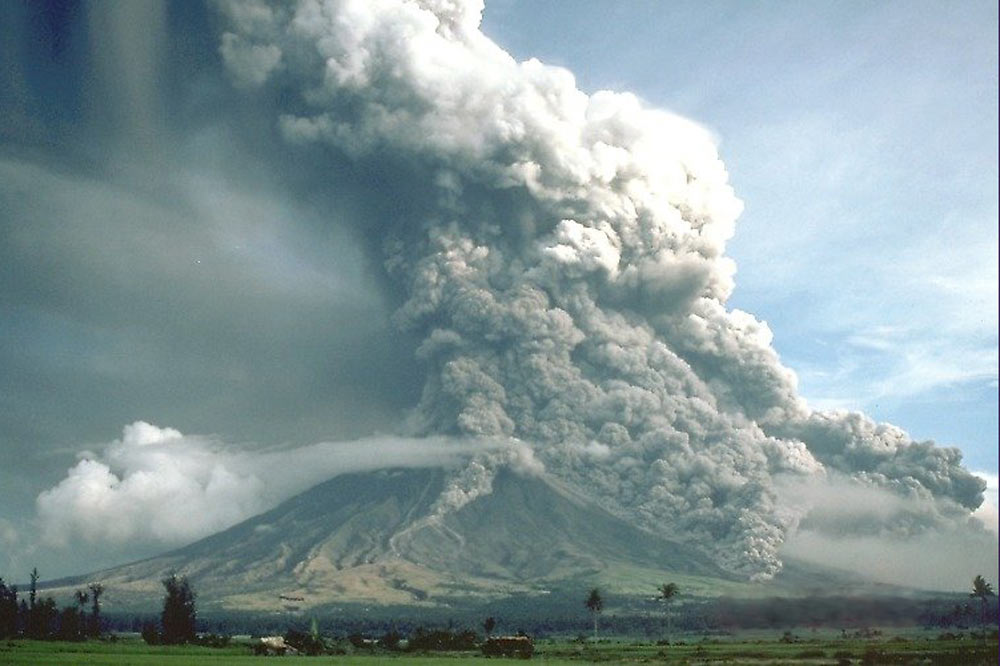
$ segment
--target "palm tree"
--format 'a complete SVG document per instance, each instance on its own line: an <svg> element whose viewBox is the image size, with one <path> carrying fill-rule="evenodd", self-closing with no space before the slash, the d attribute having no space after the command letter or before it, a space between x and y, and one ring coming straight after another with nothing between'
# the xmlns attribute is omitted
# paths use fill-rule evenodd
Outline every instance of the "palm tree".
<svg viewBox="0 0 1000 666"><path fill-rule="evenodd" d="M598 615L603 609L603 601L598 588L593 588L590 592L585 604L585 605L591 613L593 618L594 632L594 639L597 640L597 631Z"/></svg>
<svg viewBox="0 0 1000 666"><path fill-rule="evenodd" d="M672 619L670 609L670 603L679 593L679 587L673 582L663 584L658 588L660 593L660 598L664 601L666 608L668 631L668 642L672 642Z"/></svg>
<svg viewBox="0 0 1000 666"><path fill-rule="evenodd" d="M100 598L104 590L103 585L99 583L91 583L88 587L90 591L92 604L91 623L91 634L95 637L99 637L101 632L100 607Z"/></svg>
<svg viewBox="0 0 1000 666"><path fill-rule="evenodd" d="M86 591L78 589L76 590L74 595L77 606L78 628L78 632L81 637L85 637L87 633L86 630L86 617L85 608L90 596Z"/></svg>
<svg viewBox="0 0 1000 666"><path fill-rule="evenodd" d="M973 590L969 597L979 598L981 603L981 627L985 641L985 634L986 610L989 597L996 596L994 591L990 583L986 582L982 575L977 575L973 581Z"/></svg>

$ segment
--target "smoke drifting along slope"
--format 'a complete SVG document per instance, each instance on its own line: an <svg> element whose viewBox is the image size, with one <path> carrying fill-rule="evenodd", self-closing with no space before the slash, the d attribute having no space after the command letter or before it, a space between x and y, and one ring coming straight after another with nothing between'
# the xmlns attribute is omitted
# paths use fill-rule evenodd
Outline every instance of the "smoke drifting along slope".
<svg viewBox="0 0 1000 666"><path fill-rule="evenodd" d="M378 180L382 203L357 220L361 235L381 241L385 271L401 297L395 322L424 339L416 352L428 368L424 391L412 421L413 434L516 438L530 446L546 471L591 494L608 509L645 527L697 543L730 570L765 579L780 570L779 548L802 514L778 499L777 476L824 476L832 469L856 482L931 503L911 529L941 522L962 522L982 500L983 483L963 468L959 451L911 441L903 431L855 413L812 412L797 394L795 375L780 363L767 325L747 313L726 308L736 267L723 253L741 209L709 133L692 122L645 106L631 94L580 92L570 72L532 60L518 63L480 32L481 0L308 0L274 7L242 0L218 3L226 22L219 50L238 86L257 88L275 105L279 129L291 144L320 146L332 161ZM469 466L453 475L434 511L447 512L490 490L491 479L509 456L486 450Z"/></svg>
<svg viewBox="0 0 1000 666"><path fill-rule="evenodd" d="M350 442L324 443L276 451L246 451L209 437L187 436L178 431L139 421L124 427L122 437L107 445L101 453L87 452L58 485L38 495L37 506L42 529L41 541L47 545L101 542L115 547L139 540L178 546L228 527L265 510L300 491L337 475L379 469L389 466L404 468L456 468L468 462L468 457L488 449L502 449L517 471L531 471L517 461L530 462L530 450L502 441L461 442L452 438L423 437L418 439L380 436Z"/></svg>

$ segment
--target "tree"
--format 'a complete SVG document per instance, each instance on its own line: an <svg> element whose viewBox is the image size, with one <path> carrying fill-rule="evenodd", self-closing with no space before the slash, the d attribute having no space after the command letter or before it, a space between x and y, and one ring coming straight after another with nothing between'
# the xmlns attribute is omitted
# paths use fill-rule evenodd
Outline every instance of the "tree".
<svg viewBox="0 0 1000 666"><path fill-rule="evenodd" d="M74 598L77 606L78 622L78 626L81 632L84 633L86 626L86 606L89 600L89 595L86 591L77 589L74 594Z"/></svg>
<svg viewBox="0 0 1000 666"><path fill-rule="evenodd" d="M585 604L592 616L593 620L594 639L597 640L598 620L598 615L603 609L603 601L598 588L593 588L590 592Z"/></svg>
<svg viewBox="0 0 1000 666"><path fill-rule="evenodd" d="M161 637L155 622L144 622L141 628L141 635L145 643L149 645L157 645L161 642Z"/></svg>
<svg viewBox="0 0 1000 666"><path fill-rule="evenodd" d="M665 603L666 609L668 632L667 638L668 642L672 642L672 619L670 609L670 603L679 593L679 587L673 582L664 584L659 587L660 597Z"/></svg>
<svg viewBox="0 0 1000 666"><path fill-rule="evenodd" d="M30 617L29 608L26 600L22 599L21 600L18 607L17 633L28 633L28 624Z"/></svg>
<svg viewBox="0 0 1000 666"><path fill-rule="evenodd" d="M89 599L89 595L86 591L77 589L74 594L74 598L76 602L78 610L81 616L85 614L85 608L87 603Z"/></svg>
<svg viewBox="0 0 1000 666"><path fill-rule="evenodd" d="M991 584L986 581L982 575L977 575L973 581L973 590L969 597L978 598L981 604L981 628L985 638L986 611L989 597L996 596Z"/></svg>
<svg viewBox="0 0 1000 666"><path fill-rule="evenodd" d="M25 632L29 637L39 639L44 634L43 620L37 597L37 586L39 575L37 568L33 568L30 575L29 596L25 621Z"/></svg>
<svg viewBox="0 0 1000 666"><path fill-rule="evenodd" d="M186 578L172 575L162 581L166 591L161 619L163 633L160 641L165 644L175 644L191 642L196 638L195 627L196 620L195 595Z"/></svg>
<svg viewBox="0 0 1000 666"><path fill-rule="evenodd" d="M71 641L83 640L84 636L81 625L81 616L78 611L74 606L66 606L59 612L58 621L58 631L57 635L60 640Z"/></svg>
<svg viewBox="0 0 1000 666"><path fill-rule="evenodd" d="M90 621L90 635L96 637L100 636L101 631L100 614L100 597L103 592L103 586L99 583L91 583L89 587L92 604L92 609Z"/></svg>
<svg viewBox="0 0 1000 666"><path fill-rule="evenodd" d="M9 586L5 585L2 578L0 578L0 638L12 637L17 633L18 625L17 586L13 585Z"/></svg>
<svg viewBox="0 0 1000 666"><path fill-rule="evenodd" d="M30 575L29 598L29 612L35 608L37 595L37 584L39 577L38 569L34 567Z"/></svg>
<svg viewBox="0 0 1000 666"><path fill-rule="evenodd" d="M33 613L33 633L31 637L44 640L52 637L54 625L58 619L59 613L54 599L50 596L43 599L37 600Z"/></svg>
<svg viewBox="0 0 1000 666"><path fill-rule="evenodd" d="M61 640L76 641L85 639L89 632L86 610L86 606L90 597L88 593L83 590L76 590L74 594L75 606L66 606L59 612L58 621L58 636Z"/></svg>
<svg viewBox="0 0 1000 666"><path fill-rule="evenodd" d="M487 639L489 639L491 634L495 627L496 623L495 618L491 616L486 618L483 624L483 628Z"/></svg>

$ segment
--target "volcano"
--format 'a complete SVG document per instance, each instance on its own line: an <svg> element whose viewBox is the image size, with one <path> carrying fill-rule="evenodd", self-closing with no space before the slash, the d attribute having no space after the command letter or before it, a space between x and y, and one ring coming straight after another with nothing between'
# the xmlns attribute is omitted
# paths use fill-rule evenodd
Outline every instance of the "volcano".
<svg viewBox="0 0 1000 666"><path fill-rule="evenodd" d="M261 514L214 535L164 555L55 584L67 588L84 580L100 580L110 592L105 598L123 608L144 607L161 597L160 579L175 573L189 578L199 595L199 606L247 610L303 609L342 603L426 606L482 602L518 594L543 595L562 588L599 583L622 592L652 589L663 574L685 582L689 590L700 581L741 585L698 550L633 526L551 480L504 471L495 480L492 492L445 516L435 516L431 507L444 488L444 470L397 469L335 477Z"/></svg>
<svg viewBox="0 0 1000 666"><path fill-rule="evenodd" d="M108 610L147 611L157 607L162 596L161 579L174 574L188 577L197 593L199 609L227 611L331 611L345 606L408 608L412 611L451 608L473 608L512 599L579 606L580 591L596 585L610 594L647 599L664 579L679 583L687 597L806 595L833 588L841 592L895 590L845 572L787 560L784 571L768 583L751 583L726 571L695 547L640 529L546 476L525 476L506 469L495 478L493 491L452 512L437 516L432 507L446 485L445 469L394 469L337 476L235 526L164 555L47 585L56 595L69 597L75 588L95 579L105 585Z"/></svg>

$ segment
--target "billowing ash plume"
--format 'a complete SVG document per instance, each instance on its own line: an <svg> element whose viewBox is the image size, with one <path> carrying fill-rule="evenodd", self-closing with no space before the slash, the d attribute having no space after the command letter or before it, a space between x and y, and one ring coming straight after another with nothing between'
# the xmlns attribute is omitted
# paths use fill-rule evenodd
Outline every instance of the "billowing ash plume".
<svg viewBox="0 0 1000 666"><path fill-rule="evenodd" d="M777 550L800 514L779 502L774 478L842 473L857 482L932 501L939 521L966 515L982 502L982 482L961 467L959 451L911 441L903 431L854 413L812 412L797 394L795 374L780 364L767 325L742 311L726 309L736 267L723 253L741 209L709 132L685 119L646 107L631 94L580 92L570 72L532 60L519 63L480 32L482 0L307 0L275 6L236 0L218 4L226 23L219 50L238 85L272 92L279 129L292 144L320 146L342 164L381 180L382 205L358 221L365 236L382 238L386 273L403 296L395 318L399 326L423 337L416 354L427 364L427 380L412 422L415 433L517 438L531 446L548 473L584 490L614 512L650 529L700 544L729 569L763 579L781 569ZM489 491L492 473L511 456L484 453L470 469L457 473L438 506L441 511Z"/></svg>

